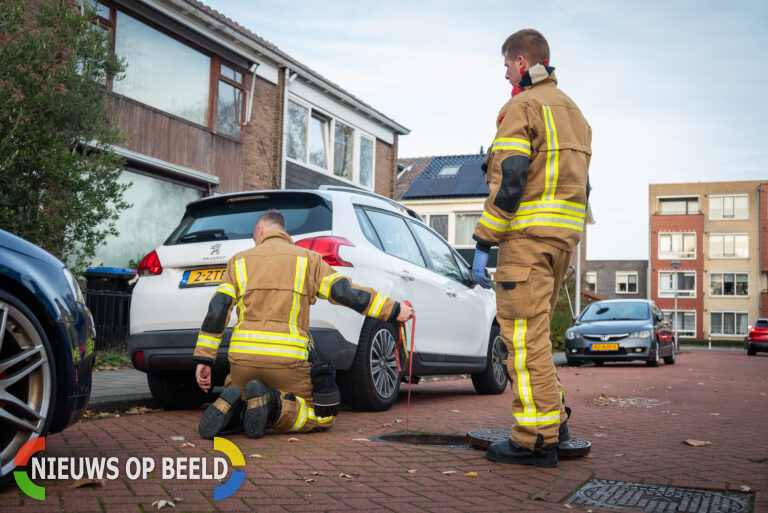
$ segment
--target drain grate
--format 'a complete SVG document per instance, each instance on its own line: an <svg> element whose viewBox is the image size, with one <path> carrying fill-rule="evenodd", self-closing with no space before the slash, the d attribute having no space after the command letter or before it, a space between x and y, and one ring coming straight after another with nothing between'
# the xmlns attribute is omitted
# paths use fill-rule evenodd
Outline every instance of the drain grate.
<svg viewBox="0 0 768 513"><path fill-rule="evenodd" d="M469 449L472 447L468 444L466 436L444 434L424 433L410 433L407 438L404 433L382 435L376 438L371 438L372 441L415 445L436 447L458 449Z"/></svg>
<svg viewBox="0 0 768 513"><path fill-rule="evenodd" d="M717 491L687 488L680 488L606 480L593 479L574 492L564 503L568 504L609 508L618 510L655 513L749 513L751 505L751 494L726 491Z"/></svg>

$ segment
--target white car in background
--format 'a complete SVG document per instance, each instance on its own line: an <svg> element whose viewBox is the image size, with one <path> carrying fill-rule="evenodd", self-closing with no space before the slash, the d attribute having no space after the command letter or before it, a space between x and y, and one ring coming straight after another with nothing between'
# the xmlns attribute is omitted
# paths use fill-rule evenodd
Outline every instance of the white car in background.
<svg viewBox="0 0 768 513"><path fill-rule="evenodd" d="M147 373L152 395L167 408L195 408L210 398L195 385L193 353L199 327L207 311L208 303L228 261L234 254L253 246L253 229L259 216L271 207L280 210L286 218L288 232L298 245L319 252L329 264L358 284L368 286L396 300L411 300L417 314L413 366L413 376L471 374L475 389L482 394L502 393L508 381L502 361L508 356L496 320L495 293L475 285L469 266L447 242L423 223L417 214L389 198L351 188L326 186L316 190L276 190L235 193L210 197L188 204L182 221L164 244L145 256L139 267L139 277L131 302L129 352L135 367ZM399 336L398 327L321 300L311 307L310 331L320 360L334 362L343 396L353 408L378 412L389 408L396 399L405 372L398 372L396 347ZM237 312L233 312L214 366L214 385L222 384L228 372L227 349ZM397 356L404 362L403 349Z"/></svg>

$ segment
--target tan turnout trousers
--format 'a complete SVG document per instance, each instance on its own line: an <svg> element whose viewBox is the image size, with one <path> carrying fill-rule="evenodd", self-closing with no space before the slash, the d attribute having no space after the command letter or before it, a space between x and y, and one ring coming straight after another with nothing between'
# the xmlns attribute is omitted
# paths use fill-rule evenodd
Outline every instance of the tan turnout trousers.
<svg viewBox="0 0 768 513"><path fill-rule="evenodd" d="M495 276L497 284L497 308L502 337L509 351L509 357L506 363L513 384L513 416L515 420L510 433L510 439L521 447L532 450L539 434L543 439L544 446L558 441L559 424L567 418L564 408L562 386L557 376L551 352L550 323L557 299L559 287L570 262L571 252L561 248L562 242L556 242L557 246L539 239L519 238L500 242L499 263Z"/></svg>

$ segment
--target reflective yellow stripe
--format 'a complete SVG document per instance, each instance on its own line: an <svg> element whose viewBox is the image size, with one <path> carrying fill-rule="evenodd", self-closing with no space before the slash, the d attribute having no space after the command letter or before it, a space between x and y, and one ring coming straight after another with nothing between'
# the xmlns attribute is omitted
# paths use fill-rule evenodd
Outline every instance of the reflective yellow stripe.
<svg viewBox="0 0 768 513"><path fill-rule="evenodd" d="M241 299L238 303L238 323L236 327L243 323L244 321L244 316L245 308L243 299L241 297Z"/></svg>
<svg viewBox="0 0 768 513"><path fill-rule="evenodd" d="M368 315L374 317L378 317L379 314L387 298L379 293L378 292L373 302L370 310Z"/></svg>
<svg viewBox="0 0 768 513"><path fill-rule="evenodd" d="M572 208L548 207L528 207L524 208L520 208L515 214L519 216L524 215L530 215L536 213L550 213L558 213L580 218L584 219L585 215L584 211L579 211Z"/></svg>
<svg viewBox="0 0 768 513"><path fill-rule="evenodd" d="M237 342L238 343L231 343L229 349L230 353L242 353L294 358L304 360L308 360L308 351L299 349L284 347L274 344L261 344Z"/></svg>
<svg viewBox="0 0 768 513"><path fill-rule="evenodd" d="M484 211L479 221L483 225L487 227L496 231L504 231L510 222L494 216L486 211Z"/></svg>
<svg viewBox="0 0 768 513"><path fill-rule="evenodd" d="M549 214L544 216L539 216L515 218L507 229L509 231L516 230L532 226L538 226L559 227L583 231L583 220L562 215L554 214Z"/></svg>
<svg viewBox="0 0 768 513"><path fill-rule="evenodd" d="M341 273L335 273L325 277L321 282L319 296L323 299L327 299L330 294L330 289L335 279L342 276Z"/></svg>
<svg viewBox="0 0 768 513"><path fill-rule="evenodd" d="M544 215L538 215L536 211L528 211L516 215L511 223L512 225L516 221L522 221L530 219L545 217L560 219L568 221L572 221L578 223L583 224L583 216L580 217L571 213L566 214L562 214L553 212L544 212Z"/></svg>
<svg viewBox="0 0 768 513"><path fill-rule="evenodd" d="M518 151L527 155L530 156L531 150L530 142L524 139L514 138L498 138L492 143L491 151L502 150L511 150Z"/></svg>
<svg viewBox="0 0 768 513"><path fill-rule="evenodd" d="M297 431L301 429L305 424L307 420L307 412L306 401L302 398L298 396L295 396L297 401L299 405L299 415L291 429L288 431Z"/></svg>
<svg viewBox="0 0 768 513"><path fill-rule="evenodd" d="M544 425L559 424L560 420L560 410L546 413L522 414L513 414L514 417L517 423L521 425Z"/></svg>
<svg viewBox="0 0 768 513"><path fill-rule="evenodd" d="M240 296L243 296L246 289L247 283L247 276L244 258L236 260L235 264L236 274L240 292Z"/></svg>
<svg viewBox="0 0 768 513"><path fill-rule="evenodd" d="M529 373L526 364L527 350L525 344L525 337L527 329L527 319L515 319L512 339L515 350L514 366L517 378L518 391L519 397L524 409L524 413L528 414L532 414L536 412L531 386Z"/></svg>
<svg viewBox="0 0 768 513"><path fill-rule="evenodd" d="M205 335L198 335L198 341L202 339L203 340L207 340L215 342L218 344L221 341L221 337L216 337Z"/></svg>
<svg viewBox="0 0 768 513"><path fill-rule="evenodd" d="M214 344L198 341L197 344L199 346L208 347L214 349L218 349L218 344Z"/></svg>
<svg viewBox="0 0 768 513"><path fill-rule="evenodd" d="M586 205L578 203L565 200L552 199L547 201L534 201L522 202L519 207L524 207L534 205L546 205L551 204L562 205L566 205L580 208L582 210L586 210Z"/></svg>
<svg viewBox="0 0 768 513"><path fill-rule="evenodd" d="M334 417L333 416L325 417L317 417L315 413L313 408L308 408L308 410L307 415L310 420L313 420L320 424L327 423L332 421Z"/></svg>
<svg viewBox="0 0 768 513"><path fill-rule="evenodd" d="M495 225L491 224L487 221L485 219L481 218L479 221L479 223L488 228L495 231L502 232L506 231L506 227L502 228L500 228Z"/></svg>
<svg viewBox="0 0 768 513"><path fill-rule="evenodd" d="M222 283L216 289L215 293L219 293L226 294L236 300L235 290L234 286L230 284Z"/></svg>
<svg viewBox="0 0 768 513"><path fill-rule="evenodd" d="M292 306L289 318L289 324L291 333L298 334L298 330L296 326L299 312L300 311L301 295L305 279L306 264L307 258L305 257L297 257L294 284L294 293Z"/></svg>
<svg viewBox="0 0 768 513"><path fill-rule="evenodd" d="M261 337L266 337L277 340L298 341L308 342L309 338L304 336L285 333L264 331L248 330L243 330L235 328L233 332L233 337L243 336L247 337L250 335L257 335Z"/></svg>
<svg viewBox="0 0 768 513"><path fill-rule="evenodd" d="M217 349L221 341L221 337L216 337L205 335L199 334L197 340L197 345L210 348Z"/></svg>
<svg viewBox="0 0 768 513"><path fill-rule="evenodd" d="M542 107L545 124L547 140L547 152L545 170L545 188L542 198L543 201L554 199L555 192L559 171L559 147L557 137L557 132L551 110L551 107L544 105Z"/></svg>

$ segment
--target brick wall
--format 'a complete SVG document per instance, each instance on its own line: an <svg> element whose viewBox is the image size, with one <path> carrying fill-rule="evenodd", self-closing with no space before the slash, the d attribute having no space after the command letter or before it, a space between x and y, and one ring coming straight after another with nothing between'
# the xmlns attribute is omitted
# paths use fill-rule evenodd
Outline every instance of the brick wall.
<svg viewBox="0 0 768 513"><path fill-rule="evenodd" d="M760 268L762 272L768 272L768 184L761 184L759 188L759 213L760 217L759 222L759 234Z"/></svg>
<svg viewBox="0 0 768 513"><path fill-rule="evenodd" d="M651 271L650 282L650 296L662 310L672 310L674 306L674 298L659 298L659 271L675 271L670 265L671 260L659 260L658 234L666 232L696 232L696 258L692 260L684 259L679 260L682 264L678 271L694 271L696 275L696 298L678 297L678 310L696 310L696 337L700 337L703 332L703 326L704 308L703 310L705 284L706 278L703 272L704 268L704 240L703 232L704 216L700 214L694 215L652 215L650 226L651 231L650 242Z"/></svg>
<svg viewBox="0 0 768 513"><path fill-rule="evenodd" d="M255 80L251 119L249 124L245 128L244 141L244 190L279 188L280 184L281 161L279 156L280 146L282 142L281 132L282 118L282 93L283 89L256 76ZM284 80L281 73L280 81ZM250 82L245 85L250 88Z"/></svg>
<svg viewBox="0 0 768 513"><path fill-rule="evenodd" d="M374 192L392 198L394 197L397 172L397 162L396 158L397 144L397 136L395 136L394 145L390 145L378 139L376 141L376 159Z"/></svg>

